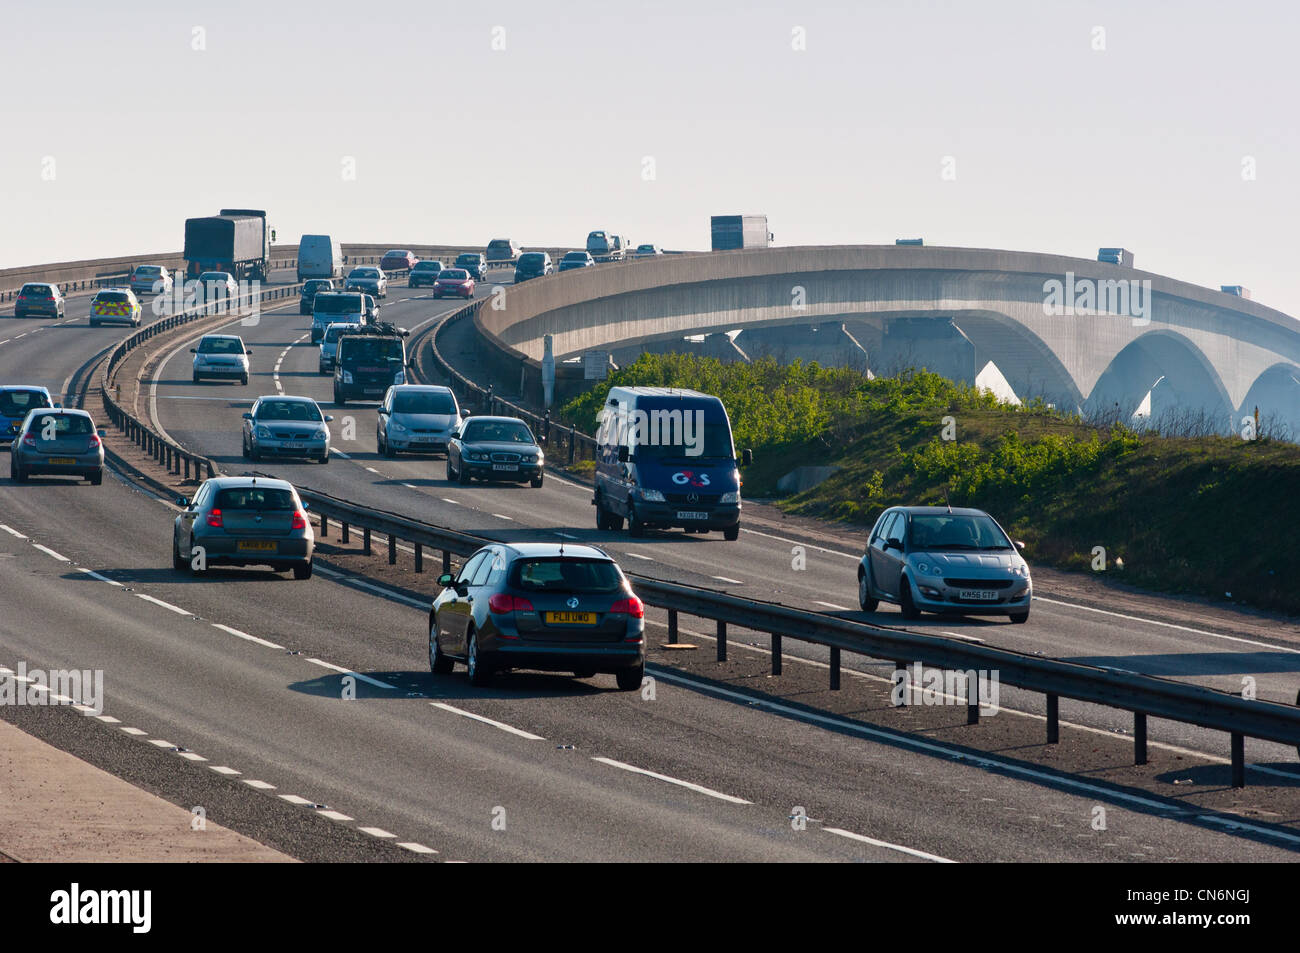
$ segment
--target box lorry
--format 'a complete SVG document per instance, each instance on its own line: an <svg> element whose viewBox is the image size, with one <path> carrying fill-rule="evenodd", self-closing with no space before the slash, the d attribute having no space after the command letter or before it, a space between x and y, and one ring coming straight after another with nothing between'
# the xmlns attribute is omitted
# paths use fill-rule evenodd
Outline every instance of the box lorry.
<svg viewBox="0 0 1300 953"><path fill-rule="evenodd" d="M204 271L228 272L238 280L265 280L269 271L271 233L267 226L265 210L222 209L217 216L187 219L185 223L184 250L183 255L187 263L186 277L196 277Z"/></svg>
<svg viewBox="0 0 1300 953"><path fill-rule="evenodd" d="M766 215L722 215L711 217L711 228L712 250L717 251L769 247L774 237L769 230Z"/></svg>

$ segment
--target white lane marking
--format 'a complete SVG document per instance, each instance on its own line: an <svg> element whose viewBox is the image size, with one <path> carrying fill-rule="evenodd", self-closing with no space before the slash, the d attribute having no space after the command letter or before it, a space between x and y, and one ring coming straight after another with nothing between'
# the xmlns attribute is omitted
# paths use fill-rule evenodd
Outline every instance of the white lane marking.
<svg viewBox="0 0 1300 953"><path fill-rule="evenodd" d="M852 611L847 607L819 600L815 600L816 604L824 606L833 610L842 611Z"/></svg>
<svg viewBox="0 0 1300 953"><path fill-rule="evenodd" d="M414 489L418 489L418 487L414 485L407 483L402 483L401 485L406 488Z"/></svg>
<svg viewBox="0 0 1300 953"><path fill-rule="evenodd" d="M148 743L160 748L168 748L177 747L170 742L162 739L149 739Z"/></svg>
<svg viewBox="0 0 1300 953"><path fill-rule="evenodd" d="M330 453L344 459L351 459L350 455L342 451L335 449L331 447Z"/></svg>
<svg viewBox="0 0 1300 953"><path fill-rule="evenodd" d="M492 513L491 515L497 518L509 521L514 521L512 517L497 513Z"/></svg>
<svg viewBox="0 0 1300 953"><path fill-rule="evenodd" d="M352 676L360 680L378 687L390 690L396 690L396 687L369 676L358 673L353 670L328 663L316 658L311 658L306 661L340 673Z"/></svg>
<svg viewBox="0 0 1300 953"><path fill-rule="evenodd" d="M26 336L28 332L24 332L19 334L13 339L16 340L22 338Z"/></svg>
<svg viewBox="0 0 1300 953"><path fill-rule="evenodd" d="M132 727L121 727L120 730L130 735L139 736L147 734L144 730Z"/></svg>
<svg viewBox="0 0 1300 953"><path fill-rule="evenodd" d="M397 846L401 847L417 854L436 854L438 851L416 842L399 842Z"/></svg>
<svg viewBox="0 0 1300 953"><path fill-rule="evenodd" d="M1300 836L1254 826L1247 821L1202 815L1194 811L1183 811L1165 802L1091 784L1088 780L1044 773L1030 767L979 756L961 751L962 762L983 769L1019 775L1043 783L1074 788L1090 797L1128 803L1172 813L1177 817L1194 818L1224 826L1237 827L1284 840L1300 845ZM915 738L890 734L868 725L837 717L798 710L782 704L699 682L656 667L656 678L689 686L704 692L733 699L751 707L757 707L850 731L889 743L951 759L958 750ZM1217 763L1228 763L1228 759L1150 742L1152 746L1188 753ZM1131 742L1131 738L1101 729L1071 723L1071 727ZM1246 768L1296 778L1296 773L1268 772L1264 766L1248 764ZM1045 720L1044 716L1003 708L999 711Z"/></svg>
<svg viewBox="0 0 1300 953"><path fill-rule="evenodd" d="M82 704L74 704L72 707L76 710L87 715L93 715L96 713L96 709ZM0 668L0 674L8 674L8 670Z"/></svg>
<svg viewBox="0 0 1300 953"><path fill-rule="evenodd" d="M375 827L359 827L358 830L369 835L380 839L395 838L396 835L383 829Z"/></svg>
<svg viewBox="0 0 1300 953"><path fill-rule="evenodd" d="M25 540L29 538L27 536L9 526L4 524L0 524L0 529L2 529L14 537Z"/></svg>
<svg viewBox="0 0 1300 953"><path fill-rule="evenodd" d="M275 786L264 781L251 779L243 779L243 783L259 790L275 790Z"/></svg>
<svg viewBox="0 0 1300 953"><path fill-rule="evenodd" d="M938 863L956 863L956 861L915 849L865 836L860 834L837 828L822 828L825 832L835 834L839 836L906 854Z"/></svg>
<svg viewBox="0 0 1300 953"><path fill-rule="evenodd" d="M272 649L283 649L284 646L268 641L233 628L220 624L213 623L213 626L219 629L237 637Z"/></svg>
<svg viewBox="0 0 1300 953"><path fill-rule="evenodd" d="M296 805L305 805L314 804L315 802L297 795L291 794L279 794L278 797Z"/></svg>
<svg viewBox="0 0 1300 953"><path fill-rule="evenodd" d="M102 722L108 724L120 724L120 720L108 715L96 715L98 716L93 716Z"/></svg>
<svg viewBox="0 0 1300 953"><path fill-rule="evenodd" d="M338 811L330 810L318 810L316 813L329 819L342 822L351 821L355 819Z"/></svg>
<svg viewBox="0 0 1300 953"><path fill-rule="evenodd" d="M367 466L363 468L369 472L379 475L383 475L378 470L372 467Z"/></svg>
<svg viewBox="0 0 1300 953"><path fill-rule="evenodd" d="M545 740L542 736L536 735L492 719L440 702L430 702L431 706L458 715L483 723L528 740Z"/></svg>
<svg viewBox="0 0 1300 953"><path fill-rule="evenodd" d="M33 543L34 549L35 548L60 561L66 562L70 562L71 560L55 551L40 544Z"/></svg>
<svg viewBox="0 0 1300 953"><path fill-rule="evenodd" d="M1115 617L1150 625L1178 630L1242 644L1296 654L1300 654L1300 649L1296 649L1190 627L1126 614L1071 602L1043 597L1035 596L1035 600Z"/></svg>
<svg viewBox="0 0 1300 953"><path fill-rule="evenodd" d="M944 631L943 634L965 641L981 644L984 644L984 640L974 636L956 632Z"/></svg>
<svg viewBox="0 0 1300 953"><path fill-rule="evenodd" d="M369 590L416 607L427 610L429 606L429 601L421 601L367 582L330 570L317 567L314 572L330 578L337 579L343 584Z"/></svg>
<svg viewBox="0 0 1300 953"><path fill-rule="evenodd" d="M631 557L647 561L653 561L653 557L633 552L628 552L627 555Z"/></svg>
<svg viewBox="0 0 1300 953"><path fill-rule="evenodd" d="M861 559L861 555L856 555L826 548L800 541L786 538L742 527L743 532L787 543L798 545L806 549L811 549L831 555L842 556L857 561Z"/></svg>
<svg viewBox="0 0 1300 953"><path fill-rule="evenodd" d="M210 766L211 770L222 775L229 776L238 776L241 772L227 766Z"/></svg>
<svg viewBox="0 0 1300 953"><path fill-rule="evenodd" d="M196 753L186 751L188 752L178 752L179 756L188 760L196 762L207 762L206 758Z"/></svg>
<svg viewBox="0 0 1300 953"><path fill-rule="evenodd" d="M753 804L750 801L730 795L690 782L655 772L612 759L603 757L594 757L592 760L634 773L639 774L689 789L702 794L735 804Z"/></svg>
<svg viewBox="0 0 1300 953"><path fill-rule="evenodd" d="M156 605L178 614L192 616L193 613L167 602L163 601L144 593L134 593L137 597Z"/></svg>
<svg viewBox="0 0 1300 953"><path fill-rule="evenodd" d="M122 587L123 584L92 570L82 567L77 567L77 571L81 572L98 580L117 587Z"/></svg>
<svg viewBox="0 0 1300 953"><path fill-rule="evenodd" d="M447 498L440 498L445 502L455 505L459 505L459 501L453 499Z"/></svg>
<svg viewBox="0 0 1300 953"><path fill-rule="evenodd" d="M744 584L742 580L735 579L718 575L714 575L710 578L726 583L740 585Z"/></svg>

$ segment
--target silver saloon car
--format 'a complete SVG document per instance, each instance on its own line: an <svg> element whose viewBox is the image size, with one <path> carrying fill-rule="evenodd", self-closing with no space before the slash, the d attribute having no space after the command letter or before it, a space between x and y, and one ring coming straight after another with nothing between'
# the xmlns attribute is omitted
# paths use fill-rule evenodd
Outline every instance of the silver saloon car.
<svg viewBox="0 0 1300 953"><path fill-rule="evenodd" d="M174 520L172 555L174 570L201 572L214 565L269 565L276 571L292 570L296 579L309 579L313 570L314 533L296 489L287 481L256 477L219 477L206 480L192 499L181 498L175 502L184 509Z"/></svg>
<svg viewBox="0 0 1300 953"><path fill-rule="evenodd" d="M455 397L449 388L442 386L403 384L390 387L377 413L377 447L384 456L391 457L400 452L445 452L451 435L461 424L461 412Z"/></svg>
<svg viewBox="0 0 1300 953"><path fill-rule="evenodd" d="M24 483L32 475L68 475L84 478L94 485L102 484L104 468L103 430L97 428L90 414L84 410L67 408L44 408L27 413L11 446L11 476L16 483Z"/></svg>
<svg viewBox="0 0 1300 953"><path fill-rule="evenodd" d="M322 413L316 402L308 397L271 395L258 398L251 411L243 414L242 449L244 458L256 461L264 457L289 457L318 460L322 463L329 463L330 432L327 425L334 417Z"/></svg>
<svg viewBox="0 0 1300 953"><path fill-rule="evenodd" d="M1032 596L1032 584L1028 565L1019 552L1024 544L1012 541L995 520L981 509L910 506L889 508L877 520L858 568L859 602L863 611L874 612L880 600L898 604L904 618L916 619L922 611L958 615L1007 615L1013 623L1024 623L1028 618Z"/></svg>

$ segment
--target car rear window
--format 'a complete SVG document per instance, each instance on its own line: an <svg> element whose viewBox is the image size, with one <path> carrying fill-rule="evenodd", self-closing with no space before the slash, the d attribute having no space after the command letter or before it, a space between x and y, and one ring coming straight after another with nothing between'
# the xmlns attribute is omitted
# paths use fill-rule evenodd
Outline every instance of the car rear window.
<svg viewBox="0 0 1300 953"><path fill-rule="evenodd" d="M517 559L511 569L510 586L520 590L541 592L554 591L584 593L614 593L623 589L623 579L616 564L608 560L559 557Z"/></svg>
<svg viewBox="0 0 1300 953"><path fill-rule="evenodd" d="M53 406L51 402L45 393L38 391L24 390L0 391L0 414L9 417L22 417L31 409Z"/></svg>
<svg viewBox="0 0 1300 953"><path fill-rule="evenodd" d="M526 253L520 256L519 261L519 265L541 265L544 261L542 253Z"/></svg>
<svg viewBox="0 0 1300 953"><path fill-rule="evenodd" d="M135 271L136 275L156 275L160 274L160 266L146 266L142 265L137 267Z"/></svg>
<svg viewBox="0 0 1300 953"><path fill-rule="evenodd" d="M587 261L588 254L584 252L571 252L566 254L564 260L569 261Z"/></svg>
<svg viewBox="0 0 1300 953"><path fill-rule="evenodd" d="M224 510L297 510L297 505L290 490L281 488L251 486L245 487L221 489L217 494L214 503L214 507Z"/></svg>
<svg viewBox="0 0 1300 953"><path fill-rule="evenodd" d="M358 268L351 273L351 277L358 278L370 278L378 276L378 270L374 268Z"/></svg>
<svg viewBox="0 0 1300 953"><path fill-rule="evenodd" d="M416 263L413 270L425 271L430 270L442 270L442 264L437 261L421 261Z"/></svg>
<svg viewBox="0 0 1300 953"><path fill-rule="evenodd" d="M125 293L119 292L101 292L95 297L98 301L115 304L128 302L129 298Z"/></svg>
<svg viewBox="0 0 1300 953"><path fill-rule="evenodd" d="M40 414L36 415L29 430L39 436L48 425L47 419L52 418L55 422L55 431L57 435L88 435L94 432L93 422L89 417L80 415L56 414Z"/></svg>
<svg viewBox="0 0 1300 953"><path fill-rule="evenodd" d="M52 290L50 285L40 284L27 284L22 287L20 294L26 296L42 296L47 297L52 296Z"/></svg>

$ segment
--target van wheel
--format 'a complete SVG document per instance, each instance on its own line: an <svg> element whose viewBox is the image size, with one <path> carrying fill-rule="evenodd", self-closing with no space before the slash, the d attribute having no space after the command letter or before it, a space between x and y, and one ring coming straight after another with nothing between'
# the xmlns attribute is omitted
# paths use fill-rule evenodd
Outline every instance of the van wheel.
<svg viewBox="0 0 1300 953"><path fill-rule="evenodd" d="M910 580L904 576L900 578L899 606L904 619L913 620L919 618L920 614L913 601Z"/></svg>
<svg viewBox="0 0 1300 953"><path fill-rule="evenodd" d="M645 525L637 516L634 505L629 502L627 514L627 522L629 535L633 537L643 537L645 534Z"/></svg>
<svg viewBox="0 0 1300 953"><path fill-rule="evenodd" d="M871 587L865 570L859 570L858 579L858 597L861 611L870 613L875 612L878 607L878 600L871 596Z"/></svg>
<svg viewBox="0 0 1300 953"><path fill-rule="evenodd" d="M644 675L644 663L631 668L618 669L616 673L616 679L619 690L624 691L634 691L641 687Z"/></svg>
<svg viewBox="0 0 1300 953"><path fill-rule="evenodd" d="M739 539L740 527L739 523L732 527L728 527L724 529L724 539L728 541L735 541ZM707 532L707 530L701 530L701 532Z"/></svg>
<svg viewBox="0 0 1300 953"><path fill-rule="evenodd" d="M468 643L466 661L470 683L477 687L483 687L490 683L492 673L489 667L479 659L477 634L471 631Z"/></svg>

